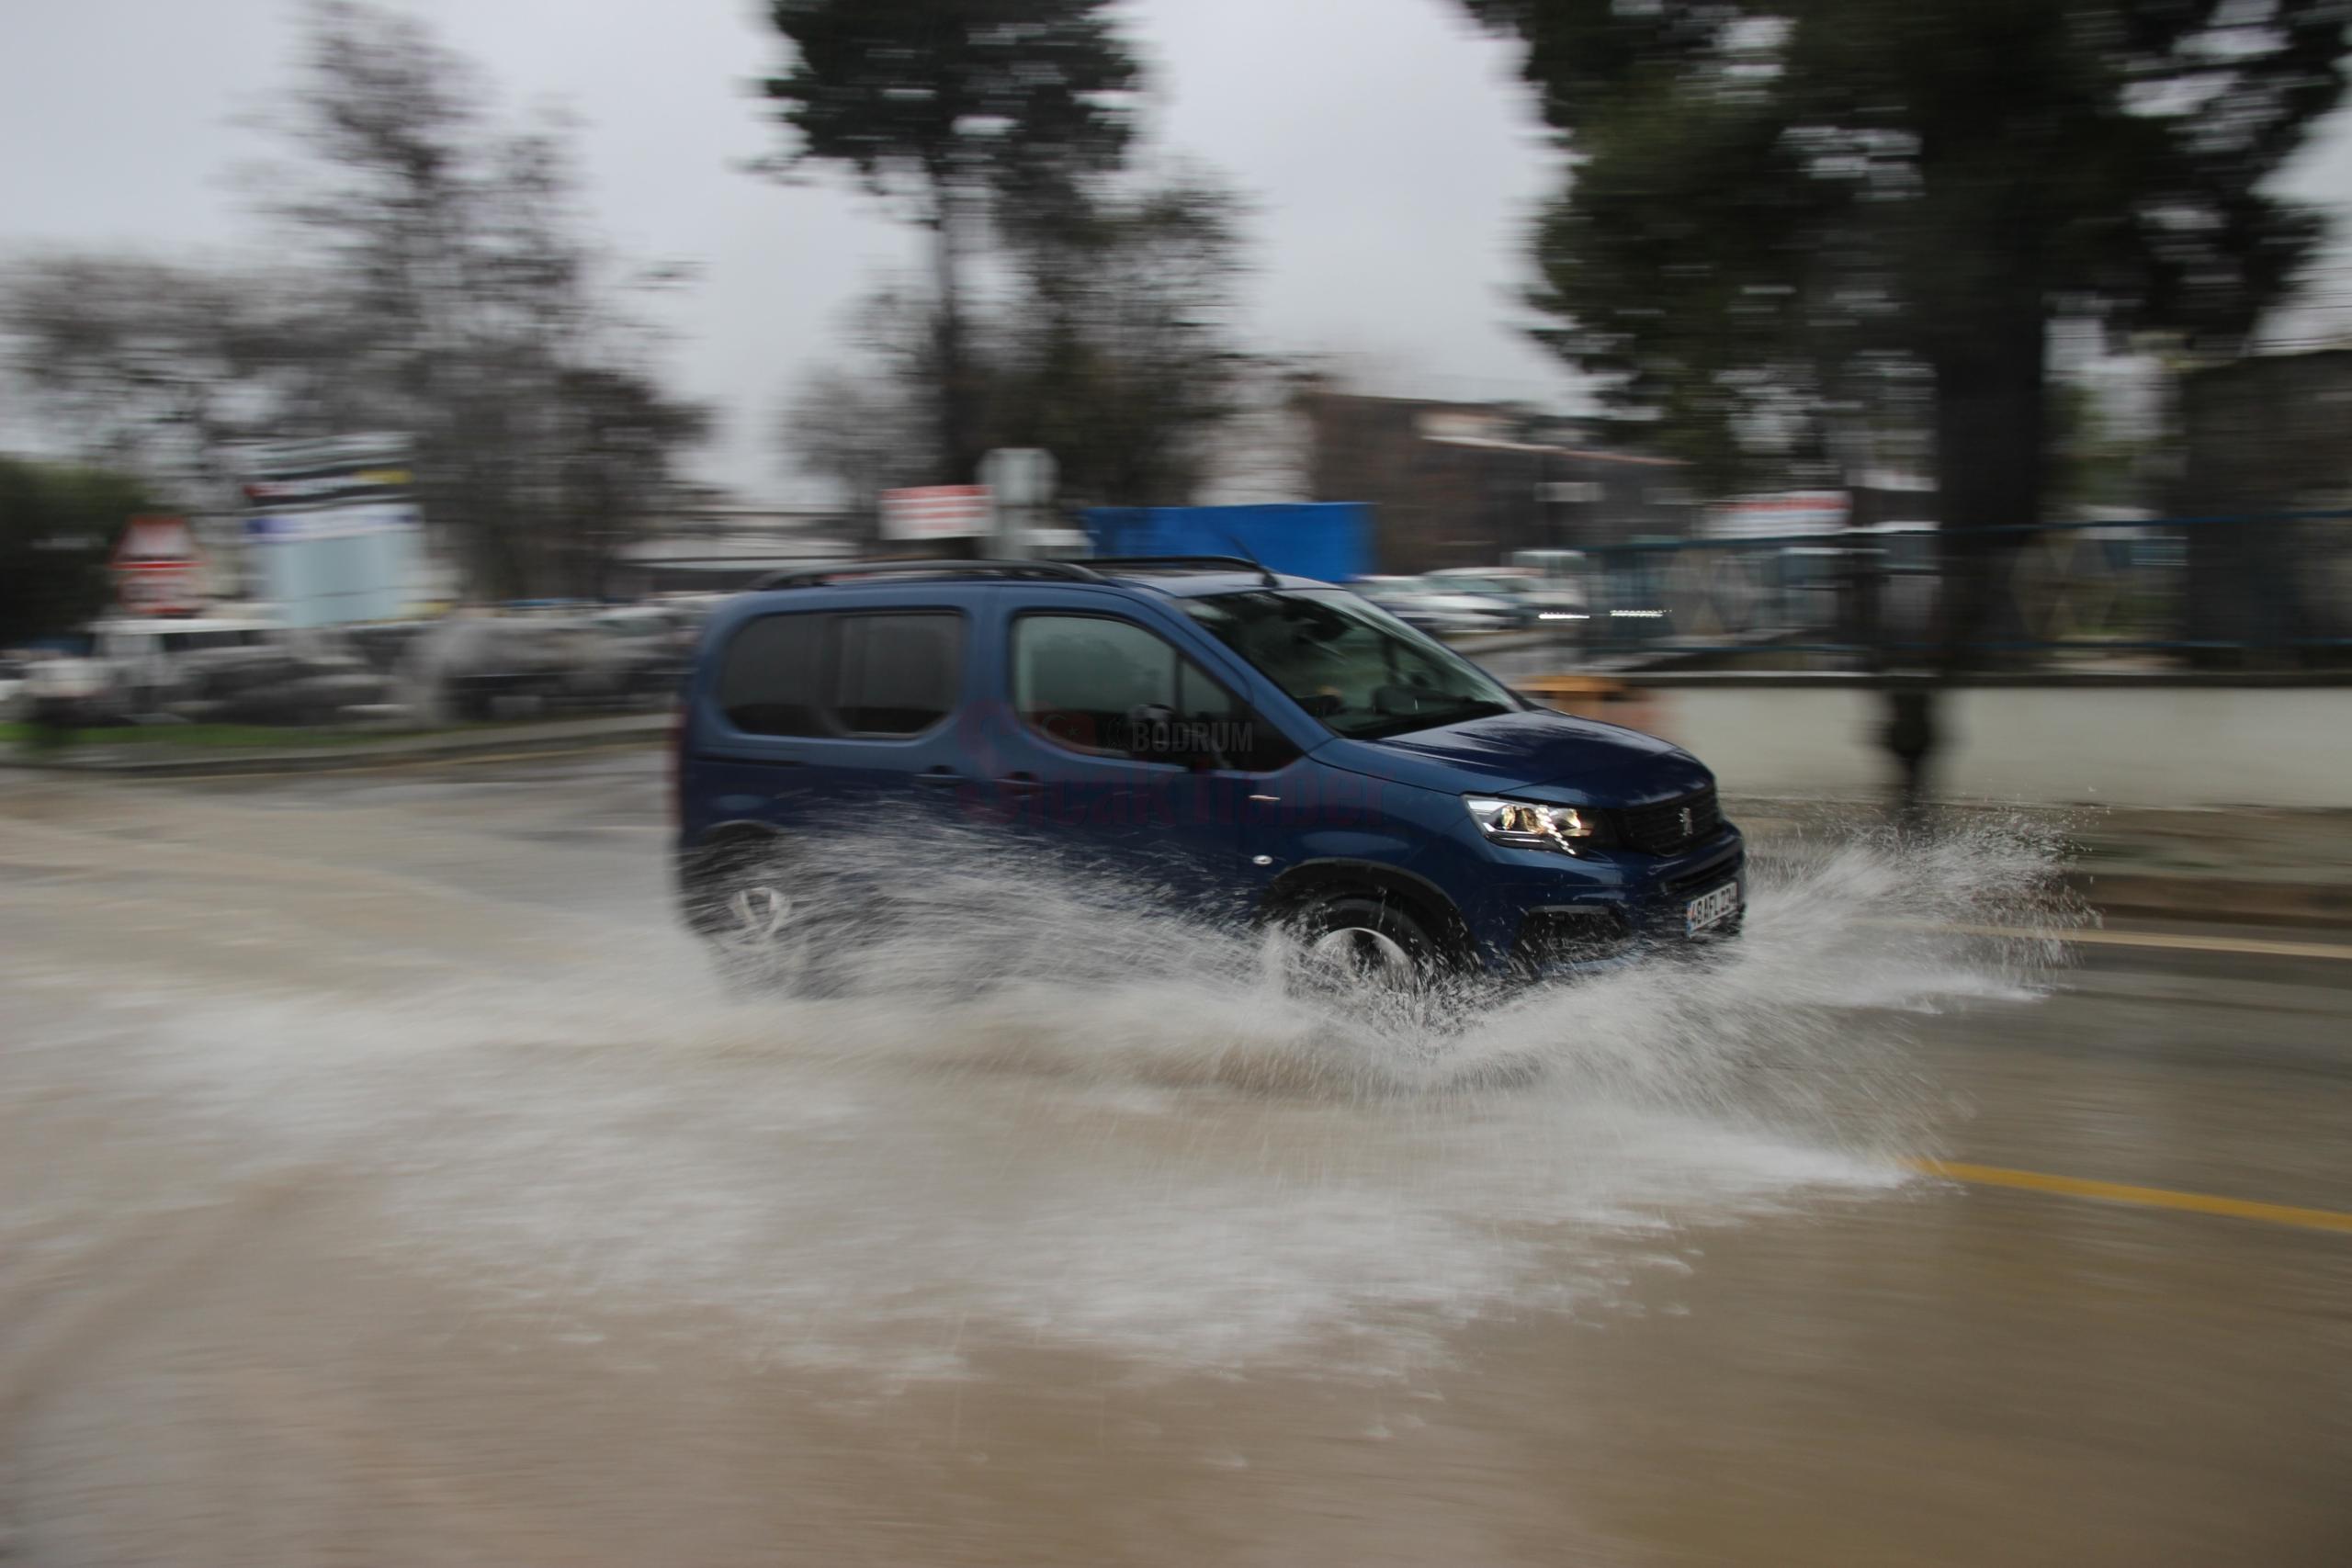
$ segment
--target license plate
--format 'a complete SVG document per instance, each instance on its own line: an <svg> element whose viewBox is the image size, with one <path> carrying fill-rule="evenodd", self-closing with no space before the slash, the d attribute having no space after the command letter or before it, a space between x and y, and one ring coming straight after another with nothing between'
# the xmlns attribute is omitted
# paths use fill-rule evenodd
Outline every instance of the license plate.
<svg viewBox="0 0 2352 1568"><path fill-rule="evenodd" d="M1736 881L1702 894L1686 905L1686 931L1692 934L1720 923L1737 913L1741 907L1739 884Z"/></svg>

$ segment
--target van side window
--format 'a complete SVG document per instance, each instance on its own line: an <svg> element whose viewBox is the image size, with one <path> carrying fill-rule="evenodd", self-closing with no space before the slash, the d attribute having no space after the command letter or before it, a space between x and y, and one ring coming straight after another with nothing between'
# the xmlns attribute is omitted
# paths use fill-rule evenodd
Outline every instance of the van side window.
<svg viewBox="0 0 2352 1568"><path fill-rule="evenodd" d="M964 621L959 614L937 612L841 615L833 710L842 731L876 736L911 736L933 727L953 709L960 682Z"/></svg>
<svg viewBox="0 0 2352 1568"><path fill-rule="evenodd" d="M1018 617L1012 627L1012 688L1014 705L1023 722L1068 750L1122 758L1132 755L1129 716L1139 706L1172 707L1176 699L1177 650L1164 640L1134 624L1098 616L1035 615Z"/></svg>
<svg viewBox="0 0 2352 1568"><path fill-rule="evenodd" d="M1180 661L1176 710L1190 727L1190 737L1202 743L1227 768L1247 773L1272 773L1287 765L1300 755L1297 747L1188 658Z"/></svg>
<svg viewBox="0 0 2352 1568"><path fill-rule="evenodd" d="M1128 622L1094 615L1037 614L1020 616L1012 625L1012 700L1023 723L1065 749L1094 754L1183 764L1206 760L1253 772L1280 767L1296 754L1294 748L1198 666L1157 634Z"/></svg>
<svg viewBox="0 0 2352 1568"><path fill-rule="evenodd" d="M738 630L728 645L718 681L718 700L730 725L748 733L782 736L820 736L828 732L820 708L822 632L827 617L805 613L774 615L752 620Z"/></svg>

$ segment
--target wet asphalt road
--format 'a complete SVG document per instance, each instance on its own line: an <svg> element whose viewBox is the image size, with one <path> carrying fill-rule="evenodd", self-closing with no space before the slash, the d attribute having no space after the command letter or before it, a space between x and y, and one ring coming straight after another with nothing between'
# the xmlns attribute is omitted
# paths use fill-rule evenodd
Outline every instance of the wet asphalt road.
<svg viewBox="0 0 2352 1568"><path fill-rule="evenodd" d="M15 1560L44 1563L2344 1563L2352 1551L2352 972L2341 933L2143 928L2165 945L2081 944L2059 969L1917 928L2024 916L1999 871L1964 908L1918 894L1999 850L1838 857L1761 896L1746 953L1720 971L1619 974L1428 1037L1304 1015L1207 949L1169 939L1163 972L1058 978L1089 944L1149 953L1159 928L1024 888L1000 985L978 991L910 953L904 987L820 1002L730 999L668 922L656 761L618 755L382 773L164 785L0 779L0 1530ZM1985 1183L1919 1175L1917 1160L1954 1161Z"/></svg>

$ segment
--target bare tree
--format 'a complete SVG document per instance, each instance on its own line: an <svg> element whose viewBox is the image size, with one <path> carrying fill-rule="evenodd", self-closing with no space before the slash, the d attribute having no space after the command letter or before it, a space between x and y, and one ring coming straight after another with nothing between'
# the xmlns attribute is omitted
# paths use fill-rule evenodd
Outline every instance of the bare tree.
<svg viewBox="0 0 2352 1568"><path fill-rule="evenodd" d="M283 133L303 158L279 176L264 206L314 264L352 323L344 370L378 397L386 420L415 435L419 494L426 518L455 545L471 581L491 594L533 593L601 579L604 559L643 525L667 487L673 457L706 434L707 412L668 397L651 376L647 330L620 308L615 265L587 237L560 125L514 131L490 125L477 107L486 96L470 68L412 19L348 0L325 0L311 11L306 67ZM625 484L616 464L636 466Z"/></svg>
<svg viewBox="0 0 2352 1568"><path fill-rule="evenodd" d="M781 446L797 469L829 485L863 538L871 539L878 533L880 494L884 490L924 478L929 446L924 426L927 409L919 396L875 371L828 364L808 376L790 398L778 426Z"/></svg>
<svg viewBox="0 0 2352 1568"><path fill-rule="evenodd" d="M560 123L516 131L492 125L478 107L488 96L473 71L412 19L349 0L326 0L310 12L306 63L279 130L300 157L264 172L263 210L287 243L268 268L169 265L106 254L32 257L0 273L0 334L33 415L84 457L131 466L198 502L225 507L235 499L237 442L388 428L411 434L423 515L479 592L496 596L596 590L614 554L662 511L679 455L706 435L709 414L662 388L653 333L621 303L631 283L589 237Z"/></svg>
<svg viewBox="0 0 2352 1568"><path fill-rule="evenodd" d="M775 430L780 450L793 469L826 484L848 511L862 537L874 539L879 525L878 496L886 489L930 482L935 479L936 388L943 364L933 300L921 288L899 279L880 286L852 306L842 327L854 353L843 361L820 366L801 378L786 400ZM985 321L967 322L966 370L987 393L991 337Z"/></svg>
<svg viewBox="0 0 2352 1568"><path fill-rule="evenodd" d="M1216 467L1215 440L1245 404L1245 386L1259 364L1235 345L1246 207L1235 194L1204 175L1192 175L1141 192L1080 189L1057 210L1035 214L1012 235L1017 288L1000 329L994 379L994 428L1001 444L1046 447L1059 458L1063 491L1072 499L1117 504L1182 503L1193 500Z"/></svg>
<svg viewBox="0 0 2352 1568"><path fill-rule="evenodd" d="M300 273L244 271L102 254L57 254L22 257L0 275L0 332L8 367L38 427L79 458L130 468L198 505L227 506L235 499L234 445L266 434L309 434L319 428L352 428L351 383L335 372L344 326L337 313L319 308L322 280Z"/></svg>

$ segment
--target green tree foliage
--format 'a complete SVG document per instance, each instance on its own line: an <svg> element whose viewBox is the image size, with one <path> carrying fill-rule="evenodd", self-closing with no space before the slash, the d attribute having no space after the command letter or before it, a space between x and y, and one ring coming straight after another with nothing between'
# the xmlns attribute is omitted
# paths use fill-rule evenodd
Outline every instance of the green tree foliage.
<svg viewBox="0 0 2352 1568"><path fill-rule="evenodd" d="M107 564L113 547L129 517L156 509L141 481L119 472L0 457L0 649L20 646L36 637L76 630L105 608L113 592Z"/></svg>
<svg viewBox="0 0 2352 1568"><path fill-rule="evenodd" d="M1556 321L1551 341L1574 362L1607 377L1622 404L1663 414L1686 448L1724 468L1770 434L1832 457L1838 423L1914 386L1928 399L1946 527L1962 531L2035 520L2047 490L2046 344L2053 320L2089 320L2120 335L2155 329L2226 349L2285 291L2320 231L2317 215L2265 193L2265 184L2341 95L2346 10L2335 0L1464 0L1474 15L1526 43L1524 72L1570 152L1570 186L1539 225L1537 302ZM1952 630L1973 624L1982 573L1962 570Z"/></svg>
<svg viewBox="0 0 2352 1568"><path fill-rule="evenodd" d="M797 142L782 164L790 169L819 161L847 166L869 190L904 202L932 236L934 266L933 333L936 340L931 479L967 482L983 450L980 382L968 331L967 263L982 223L1018 224L1028 215L1062 210L1087 180L1119 165L1132 131L1120 98L1138 85L1142 71L1112 28L1110 0L770 0L768 18L789 47L789 60L763 86Z"/></svg>

